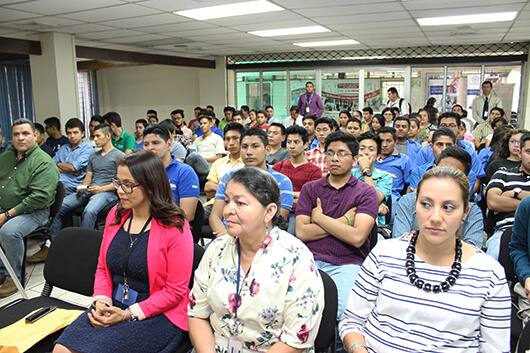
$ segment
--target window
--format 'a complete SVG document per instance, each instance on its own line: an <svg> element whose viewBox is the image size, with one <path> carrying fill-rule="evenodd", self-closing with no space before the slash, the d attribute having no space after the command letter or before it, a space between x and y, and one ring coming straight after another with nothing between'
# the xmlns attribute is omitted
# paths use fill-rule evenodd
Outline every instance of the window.
<svg viewBox="0 0 530 353"><path fill-rule="evenodd" d="M97 88L95 70L89 71L78 71L78 86L79 96L80 110L80 114L79 118L84 122L86 130L87 132L89 126L90 120L93 115L99 115L99 106L97 98Z"/></svg>

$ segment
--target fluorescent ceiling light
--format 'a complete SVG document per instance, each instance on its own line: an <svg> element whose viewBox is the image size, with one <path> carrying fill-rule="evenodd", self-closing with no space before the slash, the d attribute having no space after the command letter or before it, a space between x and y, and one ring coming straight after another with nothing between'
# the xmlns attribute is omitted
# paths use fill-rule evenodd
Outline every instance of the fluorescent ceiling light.
<svg viewBox="0 0 530 353"><path fill-rule="evenodd" d="M330 30L322 26L308 26L306 27L301 27L287 28L268 30L252 31L247 33L258 36L265 37L281 36L290 35L307 34L311 33L330 32Z"/></svg>
<svg viewBox="0 0 530 353"><path fill-rule="evenodd" d="M311 42L293 43L294 45L302 47L312 47L327 46L331 46L350 45L359 44L359 42L354 40L336 40L334 41L327 41Z"/></svg>
<svg viewBox="0 0 530 353"><path fill-rule="evenodd" d="M512 21L518 14L517 10L512 12L487 13L483 14L464 15L452 16L434 17L426 18L418 18L417 20L420 26L428 26L451 25L462 24L485 23L493 22Z"/></svg>
<svg viewBox="0 0 530 353"><path fill-rule="evenodd" d="M206 7L194 9L178 11L175 11L174 14L183 16L199 20L205 20L229 17L252 14L285 10L282 7L263 0L257 0L253 1L250 1L230 4Z"/></svg>

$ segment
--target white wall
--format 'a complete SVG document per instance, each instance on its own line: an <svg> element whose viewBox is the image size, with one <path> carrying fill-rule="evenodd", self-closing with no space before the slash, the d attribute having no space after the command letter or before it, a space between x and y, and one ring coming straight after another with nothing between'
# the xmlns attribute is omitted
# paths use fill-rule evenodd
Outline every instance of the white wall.
<svg viewBox="0 0 530 353"><path fill-rule="evenodd" d="M157 109L159 119L162 120L170 117L170 111L179 108L185 110L185 118L188 123L194 116L193 109L197 106L204 107L209 104L213 105L217 116L223 116L223 108L226 104L226 66L223 60L216 60L217 69L205 69L156 65L145 65L100 69L97 74L100 109L101 116L110 111L117 111L122 118L124 129L131 134L134 130L134 122L140 118L146 118L147 109Z"/></svg>

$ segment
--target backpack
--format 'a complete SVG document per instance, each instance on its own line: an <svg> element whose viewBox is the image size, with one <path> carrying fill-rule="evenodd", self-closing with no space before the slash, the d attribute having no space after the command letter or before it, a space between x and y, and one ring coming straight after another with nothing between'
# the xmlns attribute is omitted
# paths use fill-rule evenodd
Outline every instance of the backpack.
<svg viewBox="0 0 530 353"><path fill-rule="evenodd" d="M400 110L400 114L403 111L402 106L404 99L405 98L400 98L398 106ZM409 116L412 112L412 109L410 103L407 102L409 110ZM389 99L387 102L387 106L389 105L390 101Z"/></svg>

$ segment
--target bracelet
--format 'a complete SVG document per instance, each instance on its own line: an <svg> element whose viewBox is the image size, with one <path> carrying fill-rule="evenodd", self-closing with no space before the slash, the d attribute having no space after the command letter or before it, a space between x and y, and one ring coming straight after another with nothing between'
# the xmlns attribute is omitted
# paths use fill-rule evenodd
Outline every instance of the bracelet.
<svg viewBox="0 0 530 353"><path fill-rule="evenodd" d="M130 310L130 306L127 310L129 310L129 311L131 317L131 321L137 321L138 319L139 318L135 316L132 312L132 310Z"/></svg>
<svg viewBox="0 0 530 353"><path fill-rule="evenodd" d="M130 309L128 308L126 308L124 312L124 316L123 321L124 322L126 321L127 313L128 311L130 314Z"/></svg>
<svg viewBox="0 0 530 353"><path fill-rule="evenodd" d="M364 343L360 342L355 342L357 343L351 344L353 345L349 348L348 353L352 353L355 349L359 347L364 347L368 352L368 348Z"/></svg>
<svg viewBox="0 0 530 353"><path fill-rule="evenodd" d="M346 214L344 214L343 217L345 217L348 221L349 226L352 226L352 223L350 217Z"/></svg>

